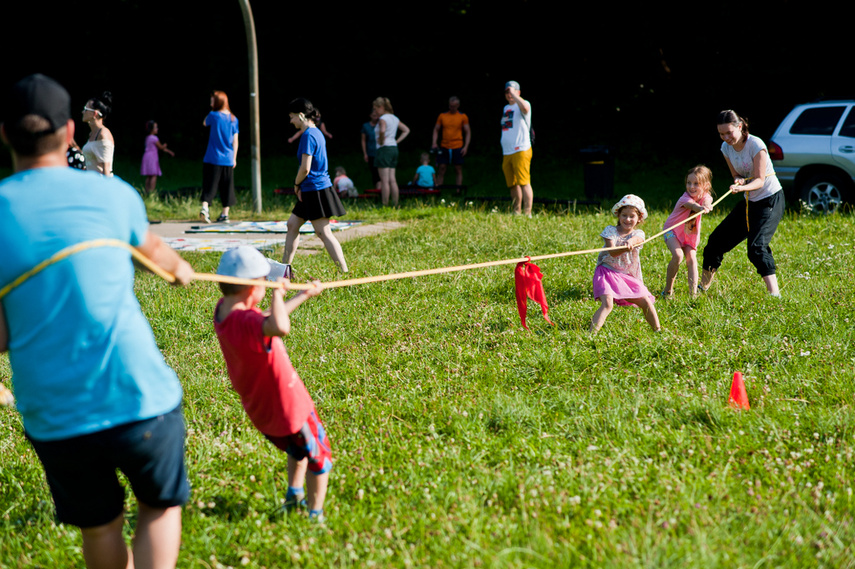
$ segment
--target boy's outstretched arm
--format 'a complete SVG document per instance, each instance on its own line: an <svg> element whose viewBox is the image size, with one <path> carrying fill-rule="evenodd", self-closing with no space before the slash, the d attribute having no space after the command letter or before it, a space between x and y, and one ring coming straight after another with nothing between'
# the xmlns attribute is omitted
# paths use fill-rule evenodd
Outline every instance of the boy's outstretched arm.
<svg viewBox="0 0 855 569"><path fill-rule="evenodd" d="M301 304L309 298L319 295L323 289L320 282L315 280L312 288L302 292L291 298L286 301L284 299L284 288L273 288L270 312L263 324L263 332L265 336L284 336L290 333L290 320L289 315ZM284 278L279 281L285 282Z"/></svg>

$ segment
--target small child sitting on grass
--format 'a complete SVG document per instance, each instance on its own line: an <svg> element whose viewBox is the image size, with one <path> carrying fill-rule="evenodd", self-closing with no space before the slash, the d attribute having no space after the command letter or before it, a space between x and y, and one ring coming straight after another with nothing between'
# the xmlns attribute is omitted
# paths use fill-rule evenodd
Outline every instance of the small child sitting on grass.
<svg viewBox="0 0 855 569"><path fill-rule="evenodd" d="M345 168L340 166L335 169L335 177L333 181L333 187L340 197L358 197L358 192L352 180L347 176Z"/></svg>
<svg viewBox="0 0 855 569"><path fill-rule="evenodd" d="M290 313L306 300L321 293L322 289L316 281L316 286L287 300L283 299L284 289L274 287L270 309L263 313L257 306L265 296L266 288L262 285L239 285L219 283L223 295L215 308L214 325L226 363L231 382L254 426L275 446L288 454L288 489L285 502L286 512L307 504L310 517L323 522L323 507L328 481L328 474L332 466L330 444L309 393L291 363L281 337L290 333ZM264 278L269 274L271 265L261 253L252 247L245 245L228 251L222 255L217 274L251 279ZM303 489L304 480L308 487L308 505ZM307 469L311 475L306 479Z"/></svg>
<svg viewBox="0 0 855 569"><path fill-rule="evenodd" d="M414 184L420 188L433 188L436 184L436 178L435 169L429 165L430 157L428 153L422 153L420 159L421 164L417 169L413 181Z"/></svg>

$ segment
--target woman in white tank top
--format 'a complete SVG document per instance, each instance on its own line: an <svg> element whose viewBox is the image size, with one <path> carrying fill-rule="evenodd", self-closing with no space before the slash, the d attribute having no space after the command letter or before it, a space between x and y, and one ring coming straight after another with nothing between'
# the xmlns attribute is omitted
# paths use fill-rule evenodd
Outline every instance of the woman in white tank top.
<svg viewBox="0 0 855 569"><path fill-rule="evenodd" d="M398 205L399 190L395 175L398 158L398 150L397 145L410 133L410 129L395 116L389 98L379 97L373 101L373 106L379 117L375 130L377 149L375 159L375 166L378 170L381 186L381 197L383 205L388 205L391 197L393 207Z"/></svg>
<svg viewBox="0 0 855 569"><path fill-rule="evenodd" d="M88 140L81 150L85 160L87 170L96 171L105 176L113 176L114 139L109 129L104 126L104 120L107 114L111 112L112 96L110 92L105 92L100 96L88 100L83 110L82 121L88 124L90 131Z"/></svg>

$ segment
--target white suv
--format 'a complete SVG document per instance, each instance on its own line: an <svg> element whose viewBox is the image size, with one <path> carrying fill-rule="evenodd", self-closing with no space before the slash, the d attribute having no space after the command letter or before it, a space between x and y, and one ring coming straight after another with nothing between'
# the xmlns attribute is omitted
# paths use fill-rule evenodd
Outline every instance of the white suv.
<svg viewBox="0 0 855 569"><path fill-rule="evenodd" d="M844 202L854 203L855 199L855 100L838 100L797 105L781 123L770 140L769 151L777 174L788 196L802 201L809 210L819 213L832 213Z"/></svg>

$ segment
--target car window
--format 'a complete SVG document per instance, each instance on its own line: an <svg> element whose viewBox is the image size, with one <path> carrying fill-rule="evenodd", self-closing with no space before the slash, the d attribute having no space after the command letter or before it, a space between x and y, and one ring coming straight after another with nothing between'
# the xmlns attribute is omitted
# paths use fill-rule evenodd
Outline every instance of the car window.
<svg viewBox="0 0 855 569"><path fill-rule="evenodd" d="M840 130L839 136L855 138L855 106L852 106Z"/></svg>
<svg viewBox="0 0 855 569"><path fill-rule="evenodd" d="M796 120L790 130L790 134L799 135L822 135L831 136L839 120L846 108L844 105L839 107L822 107L806 109Z"/></svg>

